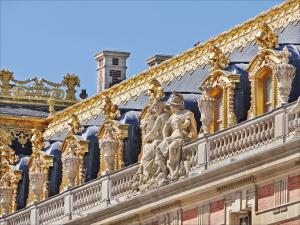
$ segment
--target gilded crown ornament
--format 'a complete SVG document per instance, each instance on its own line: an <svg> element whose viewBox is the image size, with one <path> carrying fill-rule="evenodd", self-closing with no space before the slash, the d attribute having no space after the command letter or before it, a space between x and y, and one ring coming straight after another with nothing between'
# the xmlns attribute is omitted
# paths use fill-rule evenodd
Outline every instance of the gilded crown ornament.
<svg viewBox="0 0 300 225"><path fill-rule="evenodd" d="M259 45L260 49L273 49L277 47L278 47L278 37L265 22L258 28L258 30L255 37L256 39L257 44Z"/></svg>
<svg viewBox="0 0 300 225"><path fill-rule="evenodd" d="M160 83L157 79L152 79L147 81L148 86L147 95L149 96L150 100L150 101L159 100L157 99L162 99L164 96L163 89Z"/></svg>
<svg viewBox="0 0 300 225"><path fill-rule="evenodd" d="M76 85L78 87L80 87L80 80L78 76L74 74L69 74L69 73L65 75L62 83L67 87L66 93L67 91L66 98L68 100L74 100L76 99L75 94L76 90L75 89Z"/></svg>
<svg viewBox="0 0 300 225"><path fill-rule="evenodd" d="M104 114L106 119L111 119L113 120L117 118L120 114L118 106L114 104L113 103L109 97L107 95L104 99L104 108L103 106L102 110Z"/></svg>
<svg viewBox="0 0 300 225"><path fill-rule="evenodd" d="M219 70L221 70L227 67L229 63L229 61L227 57L223 53L220 48L217 47L213 45L209 45L208 50L209 50L208 63L211 66L210 71Z"/></svg>

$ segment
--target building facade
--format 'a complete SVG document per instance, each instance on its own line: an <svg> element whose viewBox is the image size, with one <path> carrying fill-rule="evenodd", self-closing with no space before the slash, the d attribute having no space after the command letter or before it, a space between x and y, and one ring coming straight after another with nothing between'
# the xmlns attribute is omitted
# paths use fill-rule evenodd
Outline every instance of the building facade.
<svg viewBox="0 0 300 225"><path fill-rule="evenodd" d="M64 96L56 100L49 92L33 105L30 96L23 105L17 102L13 82L18 82L6 75L8 71L1 71L0 149L1 153L0 182L1 213L0 224L48 224L165 225L300 225L300 4L299 0L290 0L263 13L258 16L180 54L168 59L129 79L100 91L97 95L76 103L73 97L69 106L65 106L79 82L74 75L70 81L55 86L66 87ZM14 131L20 129L20 123L28 128L28 146L22 148L20 141L13 136ZM39 121L39 126L33 125L32 121Z"/></svg>

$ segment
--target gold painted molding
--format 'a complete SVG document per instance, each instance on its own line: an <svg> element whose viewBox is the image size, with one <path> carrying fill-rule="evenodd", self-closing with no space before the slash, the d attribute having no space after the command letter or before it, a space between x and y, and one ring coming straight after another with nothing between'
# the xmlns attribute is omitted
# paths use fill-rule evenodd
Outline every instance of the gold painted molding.
<svg viewBox="0 0 300 225"><path fill-rule="evenodd" d="M254 18L247 21L241 25L236 26L230 30L215 37L202 44L200 44L154 67L116 85L86 100L53 115L48 118L50 124L48 129L45 132L45 137L50 138L56 133L58 133L67 128L67 122L71 114L75 114L79 116L80 121L85 121L101 113L101 107L104 103L104 96L109 96L117 104L125 103L131 99L135 99L139 96L147 91L147 81L155 78L161 83L167 84L175 79L179 79L185 74L206 65L206 59L208 55L208 46L213 45L221 49L225 55L229 54L236 49L240 50L255 39L256 31L263 23L267 23L271 29L276 30L283 28L295 22L300 20L300 16L299 11L300 7L299 0L290 0L263 13Z"/></svg>

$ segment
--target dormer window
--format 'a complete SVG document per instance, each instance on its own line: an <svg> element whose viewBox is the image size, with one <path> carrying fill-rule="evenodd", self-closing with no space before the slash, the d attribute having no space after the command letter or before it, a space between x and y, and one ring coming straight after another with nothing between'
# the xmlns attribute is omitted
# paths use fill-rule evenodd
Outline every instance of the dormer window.
<svg viewBox="0 0 300 225"><path fill-rule="evenodd" d="M291 54L286 46L282 51L275 50L278 45L277 35L273 33L271 29L264 23L258 30L256 37L256 41L259 46L259 52L251 61L247 69L249 73L249 78L251 85L251 106L248 112L248 118L252 118L259 115L266 113L284 104L288 103L289 96L291 89L291 85L295 75L295 67L289 63L289 58Z"/></svg>

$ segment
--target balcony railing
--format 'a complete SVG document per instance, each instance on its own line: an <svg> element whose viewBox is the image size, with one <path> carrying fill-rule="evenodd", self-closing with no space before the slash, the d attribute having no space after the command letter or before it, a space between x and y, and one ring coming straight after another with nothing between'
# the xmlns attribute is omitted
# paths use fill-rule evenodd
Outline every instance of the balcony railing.
<svg viewBox="0 0 300 225"><path fill-rule="evenodd" d="M183 159L190 154L191 162L190 172L208 169L210 165L215 165L230 157L234 157L245 152L253 152L263 146L262 150L274 147L274 142L283 143L287 142L294 138L299 138L300 128L300 104L294 103L278 108L269 113L241 123L211 135L199 138L193 142L186 144L183 148ZM65 221L69 221L83 214L98 211L111 205L115 205L120 201L126 201L132 194L131 182L139 167L139 163L111 174L100 177L92 181L75 188L66 191L54 197L19 211L0 219L0 225L5 224L18 224L21 220L23 224L37 224L62 223Z"/></svg>

